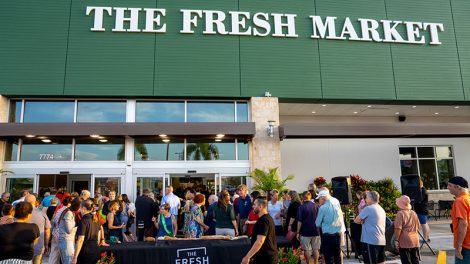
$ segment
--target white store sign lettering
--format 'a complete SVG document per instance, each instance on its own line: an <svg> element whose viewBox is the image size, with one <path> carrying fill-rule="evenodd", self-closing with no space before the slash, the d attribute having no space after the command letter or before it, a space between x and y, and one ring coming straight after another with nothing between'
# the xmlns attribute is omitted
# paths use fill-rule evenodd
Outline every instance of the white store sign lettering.
<svg viewBox="0 0 470 264"><path fill-rule="evenodd" d="M395 43L440 45L439 32L445 31L442 23L417 22L408 21L380 20L357 18L361 30L356 30L350 18L346 17L343 22L339 22L337 17L329 16L324 18L320 16L309 16L312 27L310 38L315 39L347 40L356 41ZM210 35L256 36L261 37L269 36L287 38L298 38L299 36L296 32L296 14L266 13L260 12L254 13L238 11L197 10L181 9L182 23L181 34L194 34L196 28L204 21L203 35ZM107 30L104 26L104 15L114 17L114 27L111 32L124 32L167 33L166 23L162 21L166 15L166 9L142 8L109 7L87 6L85 15L94 17L92 31L103 32ZM139 28L139 17L145 17L145 28ZM341 25L341 32L337 32L336 25ZM226 22L230 22L230 27L226 27ZM401 27L404 33L399 33ZM251 26L246 24L250 21ZM428 34L424 34L427 30ZM425 38L429 35L429 39Z"/></svg>

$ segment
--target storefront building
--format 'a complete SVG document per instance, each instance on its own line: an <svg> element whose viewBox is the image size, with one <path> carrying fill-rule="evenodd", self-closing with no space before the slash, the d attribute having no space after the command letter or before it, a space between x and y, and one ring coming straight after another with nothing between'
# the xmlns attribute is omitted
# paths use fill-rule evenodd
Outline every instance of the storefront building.
<svg viewBox="0 0 470 264"><path fill-rule="evenodd" d="M418 173L437 200L448 195L445 183L453 174L468 177L470 170L470 27L470 2L462 0L432 0L424 2L416 0L382 1L311 0L272 2L239 0L235 1L149 1L12 1L0 1L0 120L0 167L4 171L0 178L0 192L9 191L16 194L26 188L40 193L48 187L65 188L70 192L88 189L98 193L113 189L134 199L143 188L151 188L160 196L164 185L215 191L251 181L246 176L254 169L279 168L283 177L293 173L296 177L288 186L303 192L317 175L329 178L354 174L374 180L390 177L399 185L400 174Z"/></svg>

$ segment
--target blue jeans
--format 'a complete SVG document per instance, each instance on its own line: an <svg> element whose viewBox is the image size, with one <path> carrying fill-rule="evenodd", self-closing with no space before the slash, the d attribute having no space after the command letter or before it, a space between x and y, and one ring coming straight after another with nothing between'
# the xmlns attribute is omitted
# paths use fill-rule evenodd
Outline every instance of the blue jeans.
<svg viewBox="0 0 470 264"><path fill-rule="evenodd" d="M455 264L466 264L470 263L470 249L465 249L463 248L462 250L463 260L459 259L456 257L455 258Z"/></svg>
<svg viewBox="0 0 470 264"><path fill-rule="evenodd" d="M74 241L72 240L59 239L59 243L60 255L62 262L62 264L69 264L72 262L74 254Z"/></svg>

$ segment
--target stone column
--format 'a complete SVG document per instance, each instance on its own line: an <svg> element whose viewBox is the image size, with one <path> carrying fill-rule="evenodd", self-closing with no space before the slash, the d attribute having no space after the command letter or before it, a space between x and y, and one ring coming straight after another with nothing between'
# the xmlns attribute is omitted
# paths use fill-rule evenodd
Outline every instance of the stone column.
<svg viewBox="0 0 470 264"><path fill-rule="evenodd" d="M252 141L250 148L250 152L251 170L258 169L266 170L277 167L278 169L279 175L281 175L281 163L280 142L278 129L279 123L279 105L278 98L274 97L253 97L251 100L251 121L255 123L256 129L256 133ZM267 134L268 121L274 121L274 137L269 137Z"/></svg>
<svg viewBox="0 0 470 264"><path fill-rule="evenodd" d="M9 121L8 120L8 99L4 96L0 95L0 121L1 123ZM5 141L1 140L0 141L0 170L3 169L3 164L5 157L4 158L5 146ZM0 176L0 193L3 193L5 188L6 187L1 184L3 181L1 173Z"/></svg>

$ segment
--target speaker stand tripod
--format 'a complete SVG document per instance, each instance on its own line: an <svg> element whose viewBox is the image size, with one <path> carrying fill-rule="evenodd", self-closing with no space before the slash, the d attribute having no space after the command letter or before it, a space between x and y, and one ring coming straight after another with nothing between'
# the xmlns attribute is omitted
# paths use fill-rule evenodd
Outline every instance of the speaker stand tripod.
<svg viewBox="0 0 470 264"><path fill-rule="evenodd" d="M429 244L428 243L424 237L418 229L418 233L421 238L423 242L420 246L420 251L421 249L424 245L425 243L426 245L432 253L433 255L437 255L436 254ZM412 210L415 211L414 205L414 201L411 202L412 208Z"/></svg>
<svg viewBox="0 0 470 264"><path fill-rule="evenodd" d="M346 229L344 233L345 236L344 236L346 244L346 256L349 260L350 256L351 258L350 254L351 252L349 248L349 244L348 239L351 243L351 247L354 247L354 251L355 255L359 262L360 263L361 263L360 259L357 257L359 256L358 249L357 245L354 242L352 238L348 229L348 224L345 220L349 219L349 215L347 216L344 214L343 213L344 219L345 229ZM344 250L342 250L342 251L344 255Z"/></svg>

